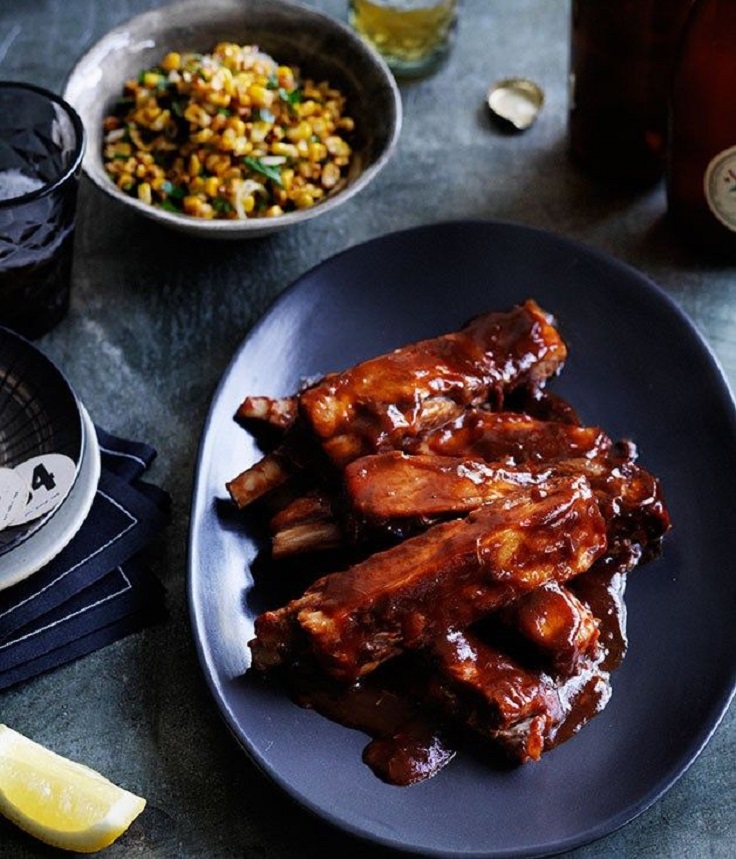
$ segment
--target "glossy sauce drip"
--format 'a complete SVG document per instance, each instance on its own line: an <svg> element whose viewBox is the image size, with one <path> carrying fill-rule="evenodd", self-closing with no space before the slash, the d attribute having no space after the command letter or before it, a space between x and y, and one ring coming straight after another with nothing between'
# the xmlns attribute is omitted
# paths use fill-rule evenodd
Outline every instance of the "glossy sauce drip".
<svg viewBox="0 0 736 859"><path fill-rule="evenodd" d="M448 764L467 739L442 709L427 702L427 691L431 675L419 657L410 654L399 656L355 684L342 684L328 678L307 661L298 662L290 675L292 696L298 705L312 709L342 725L362 731L371 738L364 751L363 760L379 778L392 785L406 786L428 779ZM574 735L583 725L604 708L610 697L609 673L620 664L626 650L624 590L626 576L614 570L599 567L580 576L570 586L582 603L588 606L599 621L599 640L601 647L596 657L587 661L572 677L549 682L559 701L558 720L547 726L543 741L545 751L554 748ZM511 686L506 688L511 704L517 707L519 699ZM510 749L513 742L512 729L499 739Z"/></svg>
<svg viewBox="0 0 736 859"><path fill-rule="evenodd" d="M330 679L307 661L299 662L290 674L291 693L295 702L349 728L360 730L372 738L363 752L363 760L380 779L395 786L407 786L427 779L439 772L455 755L455 749L445 740L442 722L437 715L420 703L419 695L424 676L421 666L409 657L399 657L355 684L345 685Z"/></svg>

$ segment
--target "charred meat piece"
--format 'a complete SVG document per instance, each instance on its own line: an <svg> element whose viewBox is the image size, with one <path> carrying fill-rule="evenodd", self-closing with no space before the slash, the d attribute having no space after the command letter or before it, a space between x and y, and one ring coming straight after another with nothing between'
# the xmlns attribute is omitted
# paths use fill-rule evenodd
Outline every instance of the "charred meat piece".
<svg viewBox="0 0 736 859"><path fill-rule="evenodd" d="M503 408L508 411L521 413L541 421L546 421L576 425L581 425L581 420L574 406L562 396L545 388L517 388L504 399Z"/></svg>
<svg viewBox="0 0 736 859"><path fill-rule="evenodd" d="M393 451L359 458L344 469L345 494L354 516L359 520L371 526L378 526L400 520L414 519L429 524L437 519L466 513L482 505L509 495L523 488L539 484L549 479L549 471L535 473L531 471L500 466L476 459L447 456L413 455Z"/></svg>
<svg viewBox="0 0 736 859"><path fill-rule="evenodd" d="M398 533L400 524L425 526L441 519L462 515L482 505L514 492L518 487L543 486L549 481L561 477L585 476L593 489L609 528L609 551L619 557L622 566L631 568L640 560L656 555L664 535L671 525L658 481L651 474L624 455L605 455L553 461L550 465L533 463L517 468L509 468L469 458L401 454L395 451L361 458L345 468L344 476L347 497L359 524L365 523L372 528L390 526Z"/></svg>
<svg viewBox="0 0 736 859"><path fill-rule="evenodd" d="M433 652L436 671L430 683L429 698L456 720L500 744L510 757L519 762L538 760L544 751L557 743L564 729L574 731L604 707L610 696L609 675L598 668L594 661L586 661L564 680L556 681L543 672L526 668L518 660L469 632L452 631L435 642Z"/></svg>
<svg viewBox="0 0 736 859"><path fill-rule="evenodd" d="M525 414L506 411L492 412L472 408L445 425L422 435L409 449L411 453L451 456L478 457L490 462L501 462L511 465L534 463L549 463L563 459L598 456L611 450L612 440L598 427L585 427L559 421L543 421Z"/></svg>
<svg viewBox="0 0 736 859"><path fill-rule="evenodd" d="M539 760L551 722L562 720L562 710L552 679L542 672L528 670L505 653L479 639L471 633L454 630L437 639L432 648L436 671L430 684L429 698L458 721L487 736L495 738L500 735L515 738L512 747L516 757L522 760Z"/></svg>
<svg viewBox="0 0 736 859"><path fill-rule="evenodd" d="M422 432L447 422L466 408L502 398L504 393L521 386L539 386L560 369L566 357L566 348L550 317L530 300L504 313L490 313L477 317L459 331L400 348L388 354L368 360L342 372L331 374L299 395L300 414L320 441L331 460L340 466L366 453L399 447Z"/></svg>
<svg viewBox="0 0 736 859"><path fill-rule="evenodd" d="M309 656L296 659L289 673L292 698L301 706L311 708L341 724L363 731L371 737L362 758L382 780L395 785L413 784L433 776L451 760L466 726L487 738L509 758L520 763L538 759L542 751L560 743L603 708L610 693L605 655L597 645L599 620L565 587L550 582L507 608L491 614L473 632L445 631L425 652L404 653L355 683L342 683L326 675ZM605 597L612 580L591 571L576 578L575 583L587 580L583 589L592 603L606 611L601 626L606 636L625 621ZM527 637L534 647L562 668L556 675L529 665L530 660L520 658L515 639L505 636L510 627Z"/></svg>
<svg viewBox="0 0 736 859"><path fill-rule="evenodd" d="M450 628L462 629L489 613L551 580L564 581L588 569L606 548L605 524L588 483L582 478L552 480L544 489L521 490L501 502L480 507L464 519L444 523L383 552L376 553L348 570L323 577L285 607L260 615L255 623L256 637L250 644L255 668L263 670L282 664L305 644L329 675L350 683L406 648L422 648Z"/></svg>
<svg viewBox="0 0 736 859"><path fill-rule="evenodd" d="M498 613L498 620L504 625L521 635L544 660L556 676L571 676L583 662L599 657L599 624L589 606L582 603L568 587L555 582L549 582Z"/></svg>

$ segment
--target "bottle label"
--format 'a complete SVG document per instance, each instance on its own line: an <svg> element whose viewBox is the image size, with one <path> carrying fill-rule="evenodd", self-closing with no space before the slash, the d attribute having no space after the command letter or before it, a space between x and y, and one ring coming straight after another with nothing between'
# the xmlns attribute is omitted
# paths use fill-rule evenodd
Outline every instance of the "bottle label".
<svg viewBox="0 0 736 859"><path fill-rule="evenodd" d="M706 170L704 178L704 191L707 202L712 212L721 223L731 230L736 231L736 146L721 152L712 159Z"/></svg>

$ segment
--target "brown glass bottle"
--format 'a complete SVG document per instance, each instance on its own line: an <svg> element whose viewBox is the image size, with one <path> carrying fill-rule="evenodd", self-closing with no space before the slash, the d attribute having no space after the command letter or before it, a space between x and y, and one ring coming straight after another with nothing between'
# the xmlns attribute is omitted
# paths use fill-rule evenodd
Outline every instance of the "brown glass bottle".
<svg viewBox="0 0 736 859"><path fill-rule="evenodd" d="M573 160L591 173L632 186L645 186L659 180L664 172L667 129L667 107L676 45L693 0L573 0L571 24L569 140Z"/></svg>
<svg viewBox="0 0 736 859"><path fill-rule="evenodd" d="M683 36L673 81L670 138L667 168L668 215L684 237L693 243L736 256L736 0L698 0Z"/></svg>

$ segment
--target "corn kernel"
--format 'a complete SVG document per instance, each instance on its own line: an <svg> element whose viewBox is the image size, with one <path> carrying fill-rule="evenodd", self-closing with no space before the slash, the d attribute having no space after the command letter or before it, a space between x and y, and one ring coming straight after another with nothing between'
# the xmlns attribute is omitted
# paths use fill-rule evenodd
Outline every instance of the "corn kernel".
<svg viewBox="0 0 736 859"><path fill-rule="evenodd" d="M258 121L260 122L254 122L251 128L250 136L252 143L259 143L264 142L269 133L270 127L268 123Z"/></svg>
<svg viewBox="0 0 736 859"><path fill-rule="evenodd" d="M289 129L286 133L287 138L292 141L295 142L309 139L313 133L313 129L311 124L305 120L300 122L294 127Z"/></svg>
<svg viewBox="0 0 736 859"><path fill-rule="evenodd" d="M316 162L323 162L327 157L327 149L324 144L316 142L310 142L308 148L308 156L311 161Z"/></svg>
<svg viewBox="0 0 736 859"><path fill-rule="evenodd" d="M296 159L299 153L297 147L292 144L285 143L278 141L271 144L270 149L272 154Z"/></svg>
<svg viewBox="0 0 736 859"><path fill-rule="evenodd" d="M322 117L316 117L312 119L312 129L314 134L319 138L324 138L332 130L325 119Z"/></svg>
<svg viewBox="0 0 736 859"><path fill-rule="evenodd" d="M329 189L334 187L339 180L341 175L339 167L333 163L328 163L323 167L321 177L321 183L323 187Z"/></svg>
<svg viewBox="0 0 736 859"><path fill-rule="evenodd" d="M185 212L191 215L198 215L202 206L202 201L199 196L188 195L183 198L182 205Z"/></svg>
<svg viewBox="0 0 736 859"><path fill-rule="evenodd" d="M331 155L342 156L346 156L350 154L350 149L347 143L337 136L333 135L326 138L325 143L328 151Z"/></svg>
<svg viewBox="0 0 736 859"><path fill-rule="evenodd" d="M294 202L297 208L302 209L310 207L314 204L314 197L309 192L303 191L298 194L294 199Z"/></svg>
<svg viewBox="0 0 736 859"><path fill-rule="evenodd" d="M163 59L161 63L162 70L169 71L178 70L181 65L181 55L176 52L169 52Z"/></svg>
<svg viewBox="0 0 736 859"><path fill-rule="evenodd" d="M205 194L210 197L216 197L218 194L220 183L220 179L216 176L212 176L214 177L209 177L205 180L204 187Z"/></svg>
<svg viewBox="0 0 736 859"><path fill-rule="evenodd" d="M287 66L279 66L276 71L276 75L279 86L290 92L294 86L294 74L292 69Z"/></svg>
<svg viewBox="0 0 736 859"><path fill-rule="evenodd" d="M212 140L214 136L215 132L210 128L204 128L192 135L192 140L197 143L206 143Z"/></svg>
<svg viewBox="0 0 736 859"><path fill-rule="evenodd" d="M220 149L227 151L231 151L234 149L236 142L236 135L232 128L226 128L220 136L219 145Z"/></svg>
<svg viewBox="0 0 736 859"><path fill-rule="evenodd" d="M152 201L151 185L147 182L143 182L138 184L137 192L138 198L143 202L150 205Z"/></svg>
<svg viewBox="0 0 736 859"><path fill-rule="evenodd" d="M313 116L318 111L318 105L314 100L310 99L302 102L296 107L300 117L305 118Z"/></svg>
<svg viewBox="0 0 736 859"><path fill-rule="evenodd" d="M253 84L249 87L248 94L253 105L260 108L268 108L272 106L274 98L274 93L263 86Z"/></svg>

